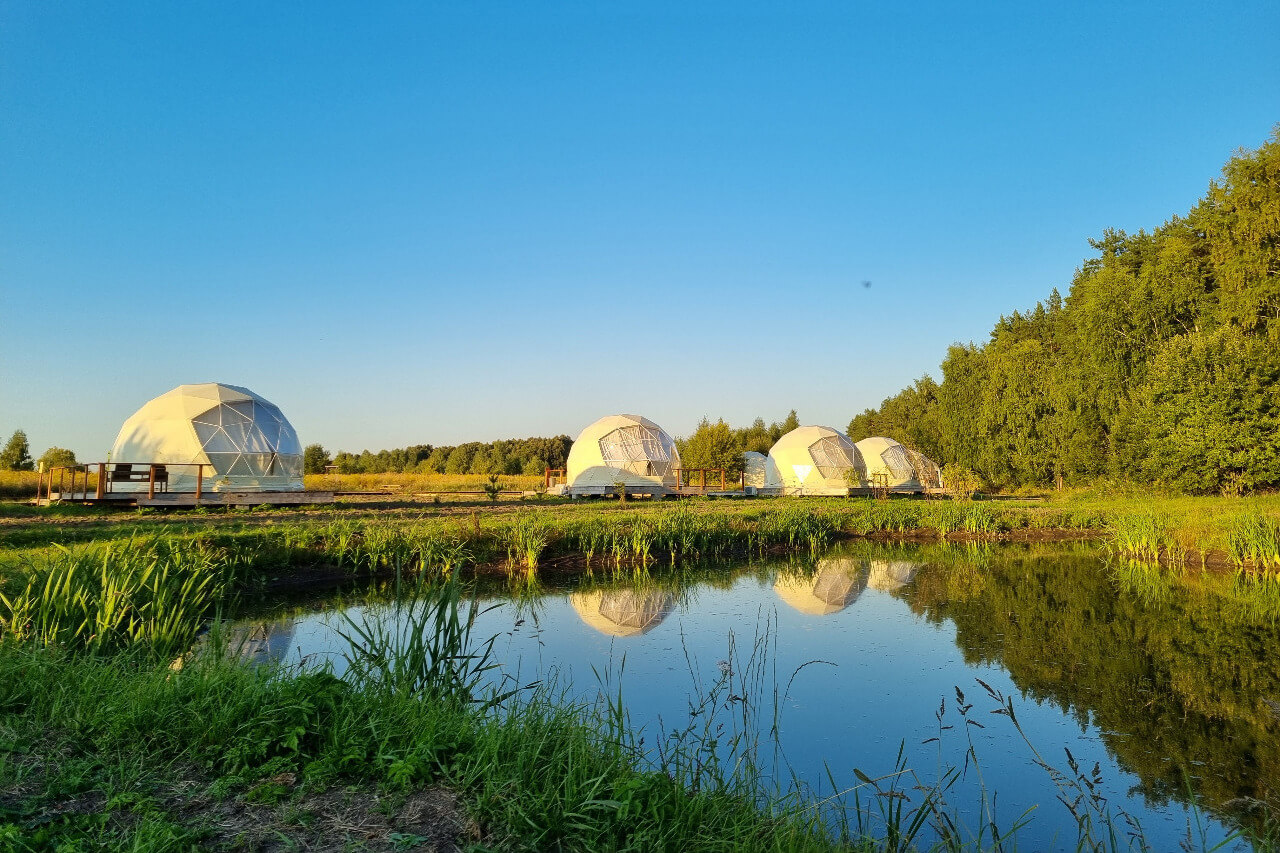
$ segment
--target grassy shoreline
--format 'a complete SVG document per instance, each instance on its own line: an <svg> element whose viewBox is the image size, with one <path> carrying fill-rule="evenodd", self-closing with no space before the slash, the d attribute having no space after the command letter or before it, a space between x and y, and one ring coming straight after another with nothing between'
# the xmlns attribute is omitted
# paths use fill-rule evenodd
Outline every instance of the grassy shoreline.
<svg viewBox="0 0 1280 853"><path fill-rule="evenodd" d="M113 511L72 506L41 508L0 502L0 573L12 580L12 566L26 554L57 545L74 546L156 535L254 550L267 568L307 565L364 566L371 570L403 566L416 550L428 563L456 550L452 563L493 566L513 562L531 570L544 560L573 554L643 562L742 555L773 547L810 548L844 537L912 541L994 541L1082 536L1102 538L1115 555L1176 565L1257 572L1280 569L1280 496L1201 498L1083 491L1037 498L965 501L931 500L808 499L640 501L459 501L440 504L390 500L375 504L338 504L326 507L179 511Z"/></svg>
<svg viewBox="0 0 1280 853"><path fill-rule="evenodd" d="M385 677L354 686L321 673L272 671L222 659L199 659L174 670L171 664L218 609L259 596L275 579L415 574L431 587L467 572L497 573L519 584L545 571L616 572L786 551L816 553L836 539L1000 540L1065 536L1104 537L1115 554L1191 567L1219 562L1248 575L1275 565L1270 543L1280 522L1280 497L1132 500L1084 493L1038 501L912 501L828 500L419 504L164 514L0 505L0 748L0 844L17 849L182 849L267 847L261 826L307 845L329 832L376 849L412 849L442 826L442 840L476 849L895 850L892 836L922 812L908 812L872 831L847 825L834 835L812 803L794 791L762 798L755 777L679 766L647 767L615 706L572 707L551 692L532 693L489 708L420 688L387 689ZM373 842L328 821L338 797L378 828ZM570 778L565 791L547 791L543 779ZM424 810L440 813L425 824L415 816Z"/></svg>

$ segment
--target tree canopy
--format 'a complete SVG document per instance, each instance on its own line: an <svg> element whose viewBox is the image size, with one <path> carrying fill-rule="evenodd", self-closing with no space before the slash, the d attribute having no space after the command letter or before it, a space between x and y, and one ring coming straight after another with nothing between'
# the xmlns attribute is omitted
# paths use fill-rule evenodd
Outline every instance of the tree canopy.
<svg viewBox="0 0 1280 853"><path fill-rule="evenodd" d="M1280 486L1280 308L1280 128L1258 149L1235 154L1195 208L1148 233L1107 230L1090 244L1099 254L1082 262L1064 300L1056 290L1031 310L999 318L986 343L952 345L942 364L941 384L927 377L850 421L850 438L887 433L941 462L963 465L997 485L1044 484L1059 478L1082 481L1105 475L1200 492L1247 490Z"/></svg>
<svg viewBox="0 0 1280 853"><path fill-rule="evenodd" d="M74 451L54 446L47 449L39 458L36 463L39 468L46 471L58 466L74 466L78 464Z"/></svg>

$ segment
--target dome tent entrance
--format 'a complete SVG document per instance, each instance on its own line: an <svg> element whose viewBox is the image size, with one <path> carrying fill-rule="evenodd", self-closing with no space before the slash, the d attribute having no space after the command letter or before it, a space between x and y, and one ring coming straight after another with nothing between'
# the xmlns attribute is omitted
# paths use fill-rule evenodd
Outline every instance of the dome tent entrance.
<svg viewBox="0 0 1280 853"><path fill-rule="evenodd" d="M149 401L124 422L109 457L115 463L165 464L174 466L168 473L171 490L194 491L197 473L184 463L207 463L203 480L205 488L215 491L303 491L303 451L295 431L278 407L246 388L216 383L183 385ZM146 491L146 484L122 483L117 489Z"/></svg>
<svg viewBox="0 0 1280 853"><path fill-rule="evenodd" d="M782 436L770 450L766 472L768 490L788 495L848 495L849 489L864 486L866 478L866 468L857 447L842 433L830 427L818 426L802 426Z"/></svg>
<svg viewBox="0 0 1280 853"><path fill-rule="evenodd" d="M639 416L622 414L603 417L585 428L571 447L566 464L566 493L573 495L605 494L614 492L619 482L630 492L664 495L675 491L676 484L676 469L680 467L679 455L673 439L655 423Z"/></svg>

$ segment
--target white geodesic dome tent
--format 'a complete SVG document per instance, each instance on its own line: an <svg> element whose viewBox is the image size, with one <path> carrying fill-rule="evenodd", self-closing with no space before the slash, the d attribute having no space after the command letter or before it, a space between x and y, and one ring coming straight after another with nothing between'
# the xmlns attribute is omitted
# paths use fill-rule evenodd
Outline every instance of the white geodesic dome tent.
<svg viewBox="0 0 1280 853"><path fill-rule="evenodd" d="M766 489L788 495L847 495L850 488L865 485L865 467L857 448L844 434L830 427L816 426L802 426L782 436L771 448L768 459Z"/></svg>
<svg viewBox="0 0 1280 853"><path fill-rule="evenodd" d="M604 634L621 637L638 635L650 631L664 620L674 607L674 598L670 593L660 590L611 589L574 593L570 595L570 604L586 624Z"/></svg>
<svg viewBox="0 0 1280 853"><path fill-rule="evenodd" d="M679 455L672 437L654 423L640 416L623 414L603 417L585 428L572 445L566 464L566 492L571 495L604 494L614 492L616 483L623 483L629 492L665 494L674 490L676 485L676 469L680 467Z"/></svg>
<svg viewBox="0 0 1280 853"><path fill-rule="evenodd" d="M878 474L889 488L900 491L922 491L929 488L941 488L941 480L939 467L922 454L909 448L890 438L882 437L871 437L860 440L856 445L866 465L867 478L874 484Z"/></svg>
<svg viewBox="0 0 1280 853"><path fill-rule="evenodd" d="M278 407L246 388L216 383L182 385L148 402L124 422L110 454L112 467L124 464L140 465L161 464L167 465L168 486L171 491L195 491L196 468L182 463L204 463L203 488L210 491L303 491L303 450L296 433ZM147 490L147 482L113 484L113 490Z"/></svg>
<svg viewBox="0 0 1280 853"><path fill-rule="evenodd" d="M783 601L798 611L811 615L824 615L843 610L859 597L867 585L867 574L861 561L846 557L827 557L819 560L812 573L796 572L779 573L775 580L774 590Z"/></svg>

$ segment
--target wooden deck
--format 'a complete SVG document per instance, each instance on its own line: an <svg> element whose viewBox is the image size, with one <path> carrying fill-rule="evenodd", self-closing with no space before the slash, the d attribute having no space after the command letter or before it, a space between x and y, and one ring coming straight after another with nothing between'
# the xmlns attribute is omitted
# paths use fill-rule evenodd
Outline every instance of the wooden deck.
<svg viewBox="0 0 1280 853"><path fill-rule="evenodd" d="M40 499L37 505L46 506L56 503L71 503L96 506L165 508L180 508L238 506L289 506L334 503L335 496L333 492L304 491L300 492L205 492L198 497L195 493L179 492L161 492L149 497L146 492L110 492L99 497L94 494L53 492L49 497Z"/></svg>

